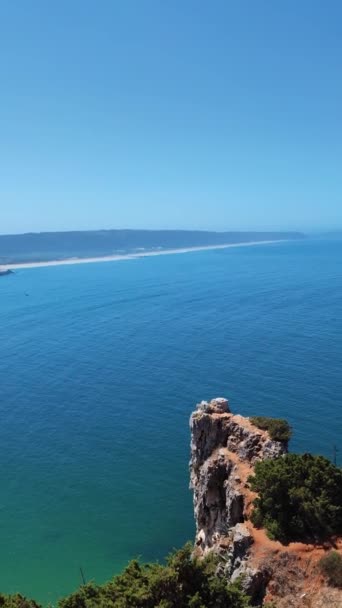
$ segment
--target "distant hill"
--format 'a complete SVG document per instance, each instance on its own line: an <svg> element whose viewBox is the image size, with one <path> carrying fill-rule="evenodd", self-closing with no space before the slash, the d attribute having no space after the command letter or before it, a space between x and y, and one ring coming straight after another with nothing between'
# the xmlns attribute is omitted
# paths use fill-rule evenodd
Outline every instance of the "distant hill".
<svg viewBox="0 0 342 608"><path fill-rule="evenodd" d="M291 232L223 232L172 230L135 230L124 229L120 230L109 230L31 233L15 235L0 235L0 264L57 260L75 257L79 258L104 256L119 253L129 253L139 250L174 249L186 247L194 247L257 241L297 239L304 238L303 233Z"/></svg>

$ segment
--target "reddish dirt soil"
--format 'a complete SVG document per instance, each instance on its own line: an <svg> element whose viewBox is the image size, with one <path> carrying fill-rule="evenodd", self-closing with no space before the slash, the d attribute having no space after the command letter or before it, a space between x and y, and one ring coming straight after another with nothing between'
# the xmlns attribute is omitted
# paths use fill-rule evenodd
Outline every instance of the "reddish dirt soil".
<svg viewBox="0 0 342 608"><path fill-rule="evenodd" d="M280 542L269 539L264 529L256 529L248 518L245 523L252 535L254 540L251 551L251 565L259 568L263 566L267 568L272 572L266 595L265 602L273 601L276 608L342 608L342 591L328 586L327 582L321 574L318 564L319 560L331 549L336 550L342 554L342 538L335 538L326 543L319 545L295 542L284 545ZM249 476L253 474L253 468L249 463L241 461L236 453L230 451L225 448L221 448L219 453L224 453L237 467L235 475L241 480L239 485L245 495L245 517L249 517L253 508L253 502L256 496L250 489L247 482ZM236 415L226 414L248 429L255 431L255 427L245 418ZM258 430L262 436L267 432Z"/></svg>

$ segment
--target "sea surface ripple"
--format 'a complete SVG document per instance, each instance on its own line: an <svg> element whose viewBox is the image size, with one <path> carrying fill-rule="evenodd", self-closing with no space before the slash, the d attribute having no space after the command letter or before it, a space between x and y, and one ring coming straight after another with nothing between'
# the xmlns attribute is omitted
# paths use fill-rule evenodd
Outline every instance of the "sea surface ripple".
<svg viewBox="0 0 342 608"><path fill-rule="evenodd" d="M47 603L75 589L80 582L80 565L87 578L102 582L120 570L130 558L141 555L145 559L159 559L193 536L192 498L188 488L189 433L188 417L196 402L215 396L229 396L232 409L245 415L260 414L286 417L294 428L293 450L320 453L332 458L334 444L341 448L342 414L340 399L342 392L342 241L312 240L138 259L130 261L20 270L0 280L1 349L0 382L1 399L0 592L20 592Z"/></svg>

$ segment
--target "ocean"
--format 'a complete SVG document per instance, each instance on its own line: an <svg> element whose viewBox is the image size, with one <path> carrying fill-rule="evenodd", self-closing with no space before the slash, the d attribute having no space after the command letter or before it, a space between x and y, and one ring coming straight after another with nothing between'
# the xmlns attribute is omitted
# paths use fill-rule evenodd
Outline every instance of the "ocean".
<svg viewBox="0 0 342 608"><path fill-rule="evenodd" d="M335 444L342 463L342 373L342 241L308 240L122 261L21 270L0 279L1 358L0 371L0 471L0 592L20 592L46 604L74 590L81 583L81 567L87 580L103 582L122 569L129 559L140 556L145 560L159 559L194 536L192 498L188 486L189 437L188 418L198 401L218 396L228 396L233 411L245 415L257 414L286 417L295 430L290 449L301 452L310 451L332 458Z"/></svg>

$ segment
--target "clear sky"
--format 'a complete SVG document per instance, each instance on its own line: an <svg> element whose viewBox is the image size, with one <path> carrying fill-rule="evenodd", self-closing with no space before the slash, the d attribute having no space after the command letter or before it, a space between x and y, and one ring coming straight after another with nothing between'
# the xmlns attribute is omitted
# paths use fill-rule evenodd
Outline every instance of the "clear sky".
<svg viewBox="0 0 342 608"><path fill-rule="evenodd" d="M342 1L335 0L0 0L0 233L51 230L112 228L293 229L342 228Z"/></svg>

